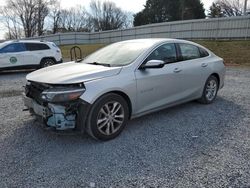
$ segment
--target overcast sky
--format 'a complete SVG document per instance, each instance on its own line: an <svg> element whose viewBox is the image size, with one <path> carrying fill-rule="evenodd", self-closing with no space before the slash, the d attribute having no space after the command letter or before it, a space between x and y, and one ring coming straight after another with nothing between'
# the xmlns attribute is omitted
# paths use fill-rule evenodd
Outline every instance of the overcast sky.
<svg viewBox="0 0 250 188"><path fill-rule="evenodd" d="M120 7L124 10L136 13L143 9L143 5L145 4L146 0L111 0L109 1L114 1L118 7ZM91 0L61 0L61 4L62 8L67 8L74 7L78 5L82 5L86 7L87 8ZM3 36L6 31L5 29L4 31L4 27L0 19L0 39L3 39L4 36ZM208 10L209 6L212 4L213 0L201 0L204 4L205 9ZM3 6L7 0L0 0L0 6ZM105 0L100 0L103 1Z"/></svg>
<svg viewBox="0 0 250 188"><path fill-rule="evenodd" d="M138 12L143 9L143 6L146 2L146 0L112 0L115 2L117 6L123 8L121 9L133 12ZM87 7L91 0L61 0L61 4L63 8L67 7L71 7L79 4L84 6ZM213 0L202 0L205 6L205 9L208 9L210 5L211 5ZM1 3L2 0L0 0Z"/></svg>

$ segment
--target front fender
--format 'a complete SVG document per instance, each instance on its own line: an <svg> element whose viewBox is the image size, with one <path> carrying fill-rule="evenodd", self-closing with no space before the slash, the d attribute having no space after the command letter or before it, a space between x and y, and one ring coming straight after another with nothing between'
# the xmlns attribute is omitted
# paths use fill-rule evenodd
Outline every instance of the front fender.
<svg viewBox="0 0 250 188"><path fill-rule="evenodd" d="M129 97L131 103L132 111L133 112L136 100L136 84L135 77L133 73L123 76L120 74L115 76L91 81L84 83L85 85L86 90L82 96L80 98L85 101L91 104L93 104L98 98L107 93L114 92L121 92L125 94Z"/></svg>

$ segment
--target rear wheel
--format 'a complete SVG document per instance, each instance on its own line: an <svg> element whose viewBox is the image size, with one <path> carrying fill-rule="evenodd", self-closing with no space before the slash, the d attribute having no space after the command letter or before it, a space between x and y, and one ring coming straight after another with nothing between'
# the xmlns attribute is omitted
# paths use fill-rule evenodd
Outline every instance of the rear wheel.
<svg viewBox="0 0 250 188"><path fill-rule="evenodd" d="M42 68L54 65L55 63L55 61L51 58L45 58L44 60L43 58L40 64L41 69Z"/></svg>
<svg viewBox="0 0 250 188"><path fill-rule="evenodd" d="M204 88L202 97L198 100L200 102L204 104L208 104L212 103L216 99L219 86L218 84L218 80L215 76L211 75L207 80L205 85Z"/></svg>
<svg viewBox="0 0 250 188"><path fill-rule="evenodd" d="M119 95L111 93L103 96L95 102L90 111L87 123L86 130L87 131L89 135L98 140L106 141L109 140L113 139L119 135L121 133L125 126L128 120L129 112L128 105L124 98Z"/></svg>

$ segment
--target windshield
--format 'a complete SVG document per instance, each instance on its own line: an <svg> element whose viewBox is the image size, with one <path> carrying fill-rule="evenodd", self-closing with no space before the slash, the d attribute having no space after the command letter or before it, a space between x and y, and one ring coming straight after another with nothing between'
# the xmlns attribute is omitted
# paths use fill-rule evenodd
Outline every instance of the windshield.
<svg viewBox="0 0 250 188"><path fill-rule="evenodd" d="M0 49L1 49L7 45L7 44L11 42L3 42L1 43L0 44Z"/></svg>
<svg viewBox="0 0 250 188"><path fill-rule="evenodd" d="M82 63L93 63L106 65L113 66L122 66L127 65L131 63L143 52L151 46L154 44L149 40L145 41L141 40L143 41L128 41L116 43L110 45L101 49L85 58Z"/></svg>

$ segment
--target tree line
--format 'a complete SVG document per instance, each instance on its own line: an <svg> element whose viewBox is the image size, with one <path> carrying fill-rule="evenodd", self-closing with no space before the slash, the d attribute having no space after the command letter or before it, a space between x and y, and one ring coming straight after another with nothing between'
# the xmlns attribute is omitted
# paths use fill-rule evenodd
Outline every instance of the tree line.
<svg viewBox="0 0 250 188"><path fill-rule="evenodd" d="M208 17L213 18L223 17L240 16L244 15L244 4L245 0L217 0L211 4L209 11L208 16Z"/></svg>
<svg viewBox="0 0 250 188"><path fill-rule="evenodd" d="M7 29L5 36L6 39L16 39L22 37L27 37L38 36L46 34L52 34L60 32L84 32L112 30L119 29L148 24L180 20L197 19L208 17L212 18L243 15L243 7L242 0L217 0L213 2L209 10L208 15L206 15L203 3L199 0L147 0L143 10L133 15L131 12L127 12L116 6L115 2L108 1L92 0L87 11L84 6L78 6L68 9L61 9L60 0L6 0L6 5L0 9L0 16L2 17L2 21Z"/></svg>
<svg viewBox="0 0 250 188"><path fill-rule="evenodd" d="M6 6L1 8L0 13L3 18L2 23L4 23L8 31L5 37L7 39L14 39L22 37L27 37L38 36L46 34L52 34L60 32L100 31L117 29L131 27L132 25L131 13L123 11L121 8L117 7L115 3L107 1L103 2L96 0L92 0L89 6L89 10L87 11L84 6L78 6L68 9L62 9L59 0L8 0Z"/></svg>

